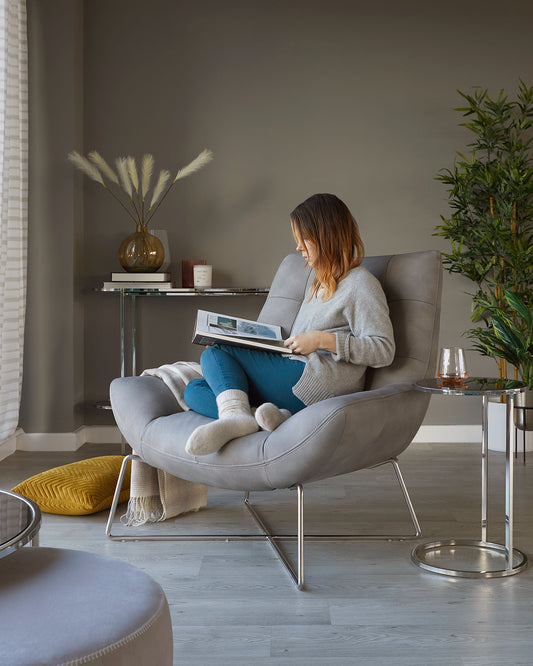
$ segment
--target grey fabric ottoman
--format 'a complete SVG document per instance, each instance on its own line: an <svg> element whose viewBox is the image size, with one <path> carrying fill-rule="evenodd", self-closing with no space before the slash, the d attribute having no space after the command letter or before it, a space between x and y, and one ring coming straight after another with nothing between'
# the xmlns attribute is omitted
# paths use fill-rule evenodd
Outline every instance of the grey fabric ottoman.
<svg viewBox="0 0 533 666"><path fill-rule="evenodd" d="M173 656L172 628L167 600L161 587L144 572L119 560L75 550L48 548L23 548L0 560L0 663L12 666L27 666L67 664L97 664L103 666L172 666Z"/></svg>

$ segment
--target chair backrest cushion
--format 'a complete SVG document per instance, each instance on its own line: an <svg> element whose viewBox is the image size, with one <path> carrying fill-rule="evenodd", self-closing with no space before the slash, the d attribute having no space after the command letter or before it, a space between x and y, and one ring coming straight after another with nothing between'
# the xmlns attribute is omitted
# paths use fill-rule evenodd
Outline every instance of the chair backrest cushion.
<svg viewBox="0 0 533 666"><path fill-rule="evenodd" d="M258 321L282 326L284 337L288 337L304 298L307 287L312 281L314 276L314 271L306 265L300 254L294 253L284 258L277 271L272 282L267 299L258 317Z"/></svg>
<svg viewBox="0 0 533 666"><path fill-rule="evenodd" d="M434 373L440 320L440 299L442 284L441 254L437 251L423 251L404 254L369 257L365 258L363 265L380 280L387 298L396 341L396 353L392 364L384 368L367 370L366 385L367 390L398 383L410 383ZM280 265L272 283L269 294L259 316L260 321L281 325L285 336L289 334L305 294L306 290L315 275L298 253L287 256Z"/></svg>

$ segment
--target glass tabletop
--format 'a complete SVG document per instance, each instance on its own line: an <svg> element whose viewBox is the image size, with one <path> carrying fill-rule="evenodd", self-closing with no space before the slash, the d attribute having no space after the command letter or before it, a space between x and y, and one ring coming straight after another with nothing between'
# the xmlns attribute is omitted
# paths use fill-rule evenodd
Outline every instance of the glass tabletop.
<svg viewBox="0 0 533 666"><path fill-rule="evenodd" d="M96 288L94 291L106 293L118 293L122 292L126 295L153 296L235 296L258 295L268 295L269 288L248 288L242 287L212 288L179 288L175 287L165 288L158 288L155 282L153 287L143 287L123 286L119 283L113 284L105 283L102 287Z"/></svg>
<svg viewBox="0 0 533 666"><path fill-rule="evenodd" d="M10 491L0 490L0 557L5 555L35 539L41 525L41 511L35 503L24 497Z"/></svg>
<svg viewBox="0 0 533 666"><path fill-rule="evenodd" d="M446 384L443 379L438 377L421 379L415 383L415 387L419 390L434 393L456 395L494 395L517 394L523 391L526 387L526 383L516 380L480 377L470 377L460 381L460 383Z"/></svg>

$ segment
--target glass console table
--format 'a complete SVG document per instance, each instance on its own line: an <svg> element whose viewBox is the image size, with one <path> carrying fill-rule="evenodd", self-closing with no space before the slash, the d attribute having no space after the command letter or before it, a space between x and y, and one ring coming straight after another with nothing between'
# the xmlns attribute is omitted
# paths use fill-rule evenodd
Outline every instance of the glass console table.
<svg viewBox="0 0 533 666"><path fill-rule="evenodd" d="M269 292L269 288L207 288L203 289L187 288L158 289L155 285L154 289L142 289L121 287L117 284L111 288L100 288L95 291L107 293L119 293L120 329L121 377L126 375L125 356L125 340L126 336L125 315L125 303L128 298L130 305L130 327L129 334L131 346L131 374L136 376L136 297L189 297L244 296L266 296ZM104 408L110 403L107 403L100 408Z"/></svg>
<svg viewBox="0 0 533 666"><path fill-rule="evenodd" d="M440 378L428 378L415 383L416 389L434 394L458 396L482 396L481 485L481 540L459 539L441 540L419 545L414 548L411 556L414 563L428 571L450 576L470 578L488 578L510 576L523 571L527 566L527 556L514 546L513 535L513 453L512 448L514 423L513 418L514 398L525 389L525 384L519 381L488 378L467 378L458 386L444 386ZM505 469L505 545L487 542L488 448L488 401L491 396L506 396L506 446Z"/></svg>

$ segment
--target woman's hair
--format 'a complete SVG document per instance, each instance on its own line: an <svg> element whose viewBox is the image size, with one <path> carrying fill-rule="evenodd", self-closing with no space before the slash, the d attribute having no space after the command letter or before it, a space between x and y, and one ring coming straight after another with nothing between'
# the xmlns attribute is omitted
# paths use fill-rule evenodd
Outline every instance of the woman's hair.
<svg viewBox="0 0 533 666"><path fill-rule="evenodd" d="M315 277L311 290L311 298L322 286L324 290L323 301L331 298L338 284L345 276L350 269L360 265L364 257L364 248L357 224L349 209L337 196L330 194L315 194L296 207L290 215L294 233L304 242L309 239L316 245L317 255L314 267Z"/></svg>

